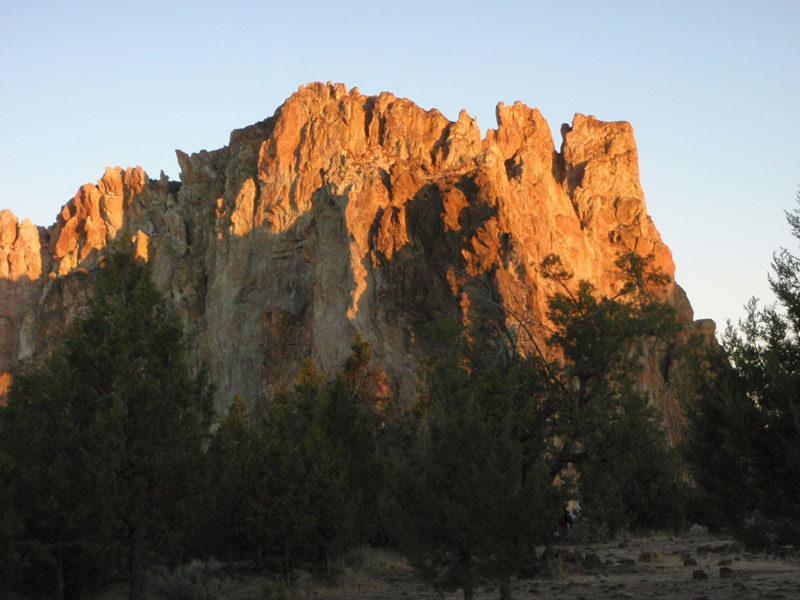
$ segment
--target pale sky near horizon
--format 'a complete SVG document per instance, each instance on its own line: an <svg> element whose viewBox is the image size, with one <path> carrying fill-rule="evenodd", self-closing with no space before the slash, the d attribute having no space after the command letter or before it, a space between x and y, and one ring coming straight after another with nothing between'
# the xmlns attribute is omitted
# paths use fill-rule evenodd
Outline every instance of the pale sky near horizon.
<svg viewBox="0 0 800 600"><path fill-rule="evenodd" d="M795 207L800 177L800 1L732 2L435 2L240 2L212 3L143 1L135 3L4 0L0 5L0 207L47 226L82 184L100 179L106 165L142 165L154 179L162 169L172 179L179 179L175 148L190 152L227 145L230 131L268 117L298 86L310 81L335 81L370 95L386 90L455 119L464 107L484 131L495 126L494 105L519 100L542 111L560 147L559 127L577 112L633 123L648 211L676 260L676 280L687 292L697 318L713 318L721 330L726 320L742 317L744 303L753 295L769 301L767 277L773 252L783 246L800 253L782 213Z"/></svg>

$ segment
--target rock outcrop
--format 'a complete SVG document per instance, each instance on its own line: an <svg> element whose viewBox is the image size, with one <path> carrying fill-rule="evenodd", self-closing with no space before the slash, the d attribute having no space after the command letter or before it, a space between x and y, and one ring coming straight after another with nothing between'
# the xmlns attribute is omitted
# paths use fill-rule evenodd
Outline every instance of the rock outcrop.
<svg viewBox="0 0 800 600"><path fill-rule="evenodd" d="M485 296L534 325L543 321L550 284L536 269L548 253L557 253L576 277L591 280L603 294L619 285L614 260L623 250L654 255L656 264L670 277L675 273L671 255L646 212L632 127L626 122L606 123L580 114L562 128L563 144L557 152L548 125L539 112L519 103L497 106L497 126L482 139L476 122L463 111L455 122L388 93L368 97L342 86L316 83L299 88L270 118L232 133L228 147L188 155L178 150L181 183L147 177L142 168L108 168L98 183L83 186L46 231L5 211L0 214L0 386L14 368L43 358L53 346L65 324L86 305L90 280L104 246L117 237L132 241L138 253L153 264L156 282L183 316L193 362L208 361L218 388L218 406L226 406L236 394L251 402L290 381L300 361L309 355L326 370L340 365L356 332L362 333L401 399L416 395L423 325L436 311L468 318ZM671 377L653 367L642 382L671 413L677 414ZM681 289L673 283L661 291L677 308L688 331L693 327L691 307Z"/></svg>

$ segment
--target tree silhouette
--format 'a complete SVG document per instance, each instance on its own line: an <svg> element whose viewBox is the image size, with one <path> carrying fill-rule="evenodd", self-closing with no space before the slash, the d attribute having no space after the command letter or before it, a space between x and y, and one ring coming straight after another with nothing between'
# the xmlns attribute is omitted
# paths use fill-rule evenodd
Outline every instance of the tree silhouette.
<svg viewBox="0 0 800 600"><path fill-rule="evenodd" d="M6 406L0 412L0 447L10 458L18 503L26 525L24 540L32 561L28 577L39 578L42 571L50 573L57 595L64 596L80 592L69 587L74 574L91 582L98 565L119 565L128 572L131 600L139 600L144 594L143 566L149 559L174 547L191 508L198 466L211 417L211 390L204 375L190 376L184 357L181 322L152 283L149 265L114 247L104 255L94 294L84 315L76 318L69 326L62 342L42 367L15 377Z"/></svg>
<svg viewBox="0 0 800 600"><path fill-rule="evenodd" d="M800 435L800 259L784 248L774 255L770 284L777 298L777 305L760 308L754 298L749 302L745 319L735 328L729 323L720 347L715 347L702 354L698 367L699 393L687 406L690 422L686 445L686 452L709 519L715 525L727 527L751 545L800 544L800 447L797 442ZM800 198L798 194L798 208L786 215L793 236L800 241Z"/></svg>

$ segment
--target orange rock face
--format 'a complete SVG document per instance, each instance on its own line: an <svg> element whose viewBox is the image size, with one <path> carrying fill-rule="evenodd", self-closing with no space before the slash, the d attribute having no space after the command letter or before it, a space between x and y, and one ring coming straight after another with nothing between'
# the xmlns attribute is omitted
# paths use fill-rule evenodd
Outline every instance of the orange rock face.
<svg viewBox="0 0 800 600"><path fill-rule="evenodd" d="M232 133L229 147L190 155L178 151L182 182L148 179L141 168L108 168L96 185L84 185L47 232L18 221L8 210L0 214L0 374L45 356L68 320L85 306L99 254L109 241L122 237L134 243L137 253L153 263L156 281L184 318L193 359L210 363L218 388L218 405L227 406L236 394L251 402L290 381L300 361L308 355L324 368L339 367L357 331L370 343L399 397L409 399L417 393L421 330L436 312L467 318L487 291L514 317L527 319L533 330L543 321L550 284L538 274L537 265L549 253L559 254L567 268L608 294L618 283L614 261L620 252L652 253L664 273L674 275L672 256L646 213L632 128L627 122L607 123L580 114L562 130L563 143L557 152L548 125L539 112L520 103L497 106L497 126L482 139L477 124L463 111L455 122L388 93L368 97L342 86L316 83L299 88L269 119ZM669 409L676 393L669 378L652 369L643 383ZM673 283L661 292L676 305L687 328L691 328L692 312L682 290Z"/></svg>

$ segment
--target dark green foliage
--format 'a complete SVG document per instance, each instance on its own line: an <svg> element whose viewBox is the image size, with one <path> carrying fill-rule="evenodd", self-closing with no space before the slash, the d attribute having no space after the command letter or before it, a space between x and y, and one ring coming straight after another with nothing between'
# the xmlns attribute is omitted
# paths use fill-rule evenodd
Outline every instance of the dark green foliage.
<svg viewBox="0 0 800 600"><path fill-rule="evenodd" d="M97 579L104 580L110 573L97 573L100 554L111 545L107 522L108 516L96 500L101 485L83 465L92 460L91 452L97 448L98 437L89 431L92 408L82 403L77 389L70 385L66 358L56 353L44 368L28 373L17 374L11 388L7 406L0 411L0 443L9 458L9 478L14 494L11 506L21 518L23 535L16 539L16 546L25 563L15 582L32 593L54 594L58 597L79 595Z"/></svg>
<svg viewBox="0 0 800 600"><path fill-rule="evenodd" d="M289 402L279 401L268 413L263 429L257 435L245 472L251 484L242 516L244 526L250 533L250 546L257 549L267 567L279 572L288 578L300 564L316 564L318 549L333 541L335 534L324 528L341 526L346 530L350 520L346 492L346 473L338 463L334 448L317 423L298 414Z"/></svg>
<svg viewBox="0 0 800 600"><path fill-rule="evenodd" d="M114 249L107 254L87 314L72 321L60 346L40 369L15 375L7 406L0 411L0 446L10 458L17 502L25 527L21 543L30 566L25 579L51 587L58 595L79 595L84 586L103 581L110 568L121 568L129 574L131 599L143 594L143 564L152 557L176 546L192 506L198 468L211 413L211 393L204 377L190 378L183 354L181 325L152 283L148 265L137 262L129 253Z"/></svg>
<svg viewBox="0 0 800 600"><path fill-rule="evenodd" d="M742 333L729 328L723 339L723 348L706 356L702 372L704 382L696 399L687 409L690 421L686 444L686 451L710 526L727 528L743 540L755 546L800 543L800 450L797 442L800 432L800 375L793 357L797 351L797 334L775 331L784 327L777 319L783 320L770 308L758 311L752 302Z"/></svg>
<svg viewBox="0 0 800 600"><path fill-rule="evenodd" d="M754 435L763 429L758 408L748 396L743 382L729 361L727 353L723 348L712 348L703 352L698 367L697 396L687 403L686 411L689 422L684 448L697 488L695 499L698 515L702 522L715 529L739 525L754 508L747 500L753 493L751 486L757 483L751 479L759 476L754 470L749 457L753 454Z"/></svg>
<svg viewBox="0 0 800 600"><path fill-rule="evenodd" d="M241 555L246 548L245 531L241 524L241 513L247 499L245 471L253 445L253 437L250 418L244 400L236 396L212 437L206 454L205 509L197 514L198 518L193 529L196 533L193 556L207 556L216 554L230 558Z"/></svg>
<svg viewBox="0 0 800 600"><path fill-rule="evenodd" d="M510 597L509 579L535 560L533 545L547 541L552 534L561 499L558 486L554 486L547 461L546 408L539 402L541 378L535 367L517 356L512 362L479 360L483 352L470 350L463 340L451 339L448 352L438 358L430 370L425 426L420 430L418 441L405 461L398 463L393 479L397 536L412 564L425 579L441 590L461 589L468 600L480 581L489 580L499 583L503 597Z"/></svg>
<svg viewBox="0 0 800 600"><path fill-rule="evenodd" d="M690 422L686 450L696 481L714 525L727 527L751 545L800 544L800 377L800 260L785 249L775 255L770 282L779 304L759 309L754 299L747 306L747 316L737 329L729 325L722 340L722 348L710 350L701 356L699 394L689 407ZM800 208L786 215L794 236L800 241L800 212Z"/></svg>
<svg viewBox="0 0 800 600"><path fill-rule="evenodd" d="M17 541L23 533L24 529L15 500L16 490L11 474L12 466L7 456L0 451L0 598L6 593L19 572L24 566L20 560Z"/></svg>
<svg viewBox="0 0 800 600"><path fill-rule="evenodd" d="M631 403L605 425L601 441L595 439L585 445L586 455L574 464L579 476L577 491L581 500L581 512L595 537L602 538L612 536L624 528L635 531L659 529L678 530L684 525L688 489L680 476L682 466L676 451L670 446L653 410L644 404L636 406Z"/></svg>
<svg viewBox="0 0 800 600"><path fill-rule="evenodd" d="M358 337L342 372L331 379L325 379L309 359L299 372L294 387L279 393L248 426L243 406L234 404L214 436L209 451L209 461L214 483L215 515L211 529L220 533L209 543L220 552L253 557L264 567L280 574L288 581L300 566L329 573L332 559L359 543L363 543L374 532L381 473L376 454L376 432L379 421L378 396L382 374L372 366L369 346Z"/></svg>
<svg viewBox="0 0 800 600"><path fill-rule="evenodd" d="M549 365L556 410L553 426L561 444L553 462L553 475L569 464L578 475L577 492L581 501L582 513L598 534L613 535L623 527L675 527L681 524L685 491L678 478L679 465L674 451L668 446L658 413L638 386L643 349L658 347L663 351L671 346L679 327L672 307L656 298L649 290L668 281L661 273L652 270L649 259L628 253L616 261L621 274L620 290L611 297L598 297L591 285L583 280L574 290L569 284L570 278L555 255L547 257L542 265L544 275L558 284L562 291L550 298L549 316L555 327L547 342L563 354L563 363Z"/></svg>
<svg viewBox="0 0 800 600"><path fill-rule="evenodd" d="M679 482L679 465L668 443L657 413L638 386L642 351L657 344L663 349L671 345L678 328L672 308L651 296L648 286L666 283L664 277L649 270L649 260L629 254L617 262L625 278L615 297L598 297L591 285L583 281L573 288L558 258L552 255L543 262L541 270L563 290L551 297L549 315L553 328L547 340L555 360L541 349L526 355L520 352L504 323L485 324L466 333L446 320L434 323L427 338L437 354L430 361L426 395L412 411L421 420L415 443L406 454L392 456L397 535L412 563L426 580L443 590L462 589L467 599L481 580L497 581L503 598L510 597L510 577L529 568L534 560L533 546L550 542L565 498L580 498L583 515L603 535L612 535L621 528L679 526L683 513L684 486Z"/></svg>

